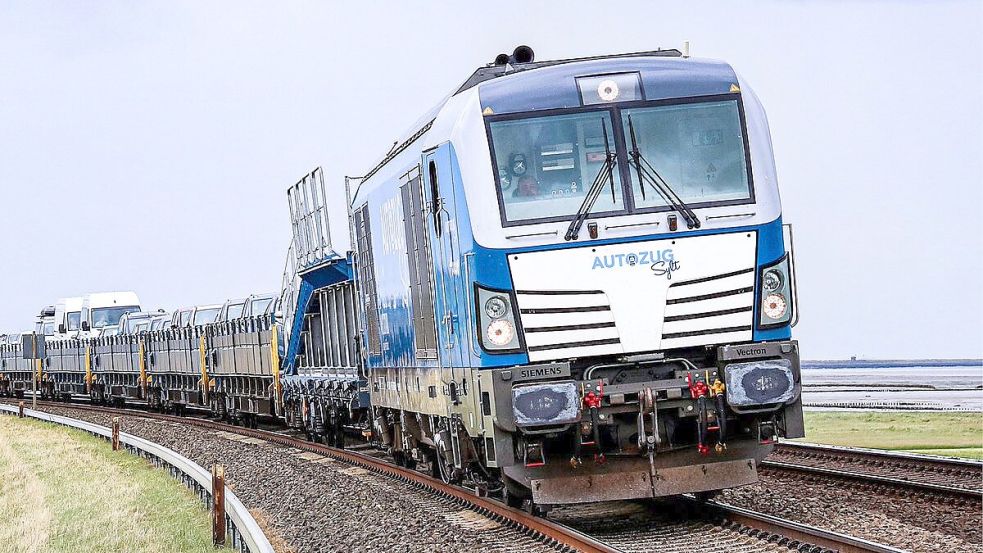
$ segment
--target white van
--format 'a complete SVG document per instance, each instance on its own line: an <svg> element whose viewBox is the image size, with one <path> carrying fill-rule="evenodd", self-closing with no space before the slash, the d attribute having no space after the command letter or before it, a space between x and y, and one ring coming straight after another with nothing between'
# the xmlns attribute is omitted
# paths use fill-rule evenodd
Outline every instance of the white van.
<svg viewBox="0 0 983 553"><path fill-rule="evenodd" d="M67 339L78 338L81 330L81 311L84 298L80 296L60 299L57 303L55 309L55 321L56 327L55 334L55 338L60 338Z"/></svg>
<svg viewBox="0 0 983 553"><path fill-rule="evenodd" d="M100 335L101 329L105 327L118 325L121 317L125 313L141 311L140 301L136 293L131 291L115 292L91 293L84 297L81 310L81 329L83 336L96 337Z"/></svg>

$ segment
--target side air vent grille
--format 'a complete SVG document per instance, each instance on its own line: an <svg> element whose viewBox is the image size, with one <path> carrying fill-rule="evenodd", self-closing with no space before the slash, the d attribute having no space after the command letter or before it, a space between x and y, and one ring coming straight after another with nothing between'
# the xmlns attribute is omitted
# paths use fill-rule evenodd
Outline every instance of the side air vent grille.
<svg viewBox="0 0 983 553"><path fill-rule="evenodd" d="M622 353L623 349L607 295L601 290L555 290L549 291L517 290L516 295L527 348L531 360L542 360L584 356Z"/></svg>
<svg viewBox="0 0 983 553"><path fill-rule="evenodd" d="M753 320L754 282L755 276L753 267L672 284L668 290L662 337L662 348L666 349L691 345L749 340L751 336Z"/></svg>

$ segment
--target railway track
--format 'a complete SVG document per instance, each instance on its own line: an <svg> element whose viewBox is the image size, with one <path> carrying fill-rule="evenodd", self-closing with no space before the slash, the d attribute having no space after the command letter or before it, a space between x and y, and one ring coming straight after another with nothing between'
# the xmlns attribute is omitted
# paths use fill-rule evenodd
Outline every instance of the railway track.
<svg viewBox="0 0 983 553"><path fill-rule="evenodd" d="M716 502L700 502L690 498L668 500L628 501L559 507L546 518L508 507L499 501L476 495L473 490L447 484L411 469L400 467L382 458L348 449L339 449L271 430L246 428L197 417L183 417L144 411L72 403L38 402L39 407L52 407L144 418L173 423L186 424L218 432L231 433L335 459L387 477L408 483L466 507L501 524L518 529L544 543L562 551L606 552L663 550L712 552L749 551L869 552L894 553L902 550L873 542Z"/></svg>
<svg viewBox="0 0 983 553"><path fill-rule="evenodd" d="M772 552L798 551L815 553L836 551L850 553L872 552L899 553L900 549L714 501L703 502L688 498L627 501L559 507L549 515L554 520L575 528L625 553L664 551L691 553Z"/></svg>
<svg viewBox="0 0 983 553"><path fill-rule="evenodd" d="M775 453L760 465L763 471L839 480L866 486L871 486L898 493L917 493L939 498L968 501L983 502L983 463L965 460L811 444L782 443L778 446Z"/></svg>

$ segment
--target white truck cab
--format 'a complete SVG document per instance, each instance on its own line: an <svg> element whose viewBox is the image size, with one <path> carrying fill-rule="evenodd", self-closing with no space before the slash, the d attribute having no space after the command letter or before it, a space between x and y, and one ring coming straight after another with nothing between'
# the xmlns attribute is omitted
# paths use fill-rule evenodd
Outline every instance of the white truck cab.
<svg viewBox="0 0 983 553"><path fill-rule="evenodd" d="M81 311L84 298L83 296L72 297L59 299L55 307L55 339L71 339L79 337L81 330Z"/></svg>
<svg viewBox="0 0 983 553"><path fill-rule="evenodd" d="M140 301L136 293L131 291L113 292L91 293L84 297L81 309L81 332L84 337L99 337L103 328L118 325L120 319L125 313L141 311Z"/></svg>

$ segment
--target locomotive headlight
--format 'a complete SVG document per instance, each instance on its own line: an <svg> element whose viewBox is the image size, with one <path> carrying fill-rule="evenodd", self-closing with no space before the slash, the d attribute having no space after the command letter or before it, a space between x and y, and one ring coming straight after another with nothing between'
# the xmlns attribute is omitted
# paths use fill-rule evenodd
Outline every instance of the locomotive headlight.
<svg viewBox="0 0 983 553"><path fill-rule="evenodd" d="M513 415L518 426L537 426L567 424L574 423L580 420L580 404L577 386L573 381L561 381L527 385L517 385L512 389L513 409Z"/></svg>
<svg viewBox="0 0 983 553"><path fill-rule="evenodd" d="M791 402L799 396L800 386L796 381L791 362L787 359L770 359L739 363L727 364L724 369L727 402L733 407L742 408L752 408L757 406L781 404Z"/></svg>
<svg viewBox="0 0 983 553"><path fill-rule="evenodd" d="M787 311L787 300L780 294L770 294L765 299L762 306L763 313L769 318L775 320L781 320Z"/></svg>
<svg viewBox="0 0 983 553"><path fill-rule="evenodd" d="M522 343L521 328L516 318L515 300L511 291L505 290L491 290L475 283L474 292L474 309L478 343L485 352L492 353L512 353L521 351Z"/></svg>
<svg viewBox="0 0 983 553"><path fill-rule="evenodd" d="M493 296L486 301L484 306L486 315L494 319L500 319L508 313L508 302L503 296Z"/></svg>
<svg viewBox="0 0 983 553"><path fill-rule="evenodd" d="M760 269L758 281L759 318L758 327L763 329L791 324L795 306L793 300L794 284L791 271L789 256L787 254L775 262Z"/></svg>
<svg viewBox="0 0 983 553"><path fill-rule="evenodd" d="M506 346L514 340L515 336L515 330L513 324L507 320L499 319L494 321L488 326L486 334L489 341L496 346Z"/></svg>
<svg viewBox="0 0 983 553"><path fill-rule="evenodd" d="M777 270L770 269L764 273L762 280L762 285L767 292L773 292L780 289L783 285L784 281L781 275Z"/></svg>
<svg viewBox="0 0 983 553"><path fill-rule="evenodd" d="M580 92L582 106L617 102L626 102L644 100L641 88L641 78L639 72L628 72L615 74L593 75L576 77L577 86Z"/></svg>
<svg viewBox="0 0 983 553"><path fill-rule="evenodd" d="M605 79L598 84L597 91L599 98L605 101L613 101L617 99L620 93L619 85L613 80L609 79Z"/></svg>

